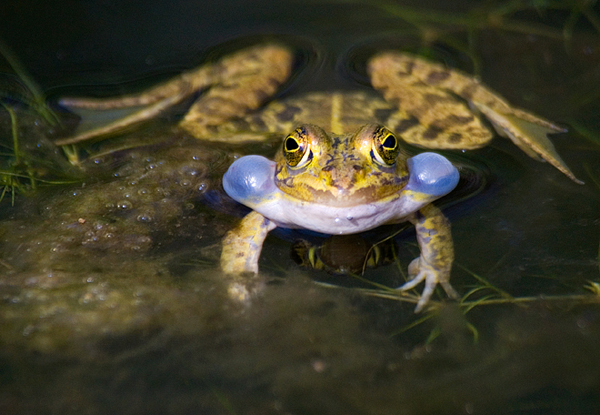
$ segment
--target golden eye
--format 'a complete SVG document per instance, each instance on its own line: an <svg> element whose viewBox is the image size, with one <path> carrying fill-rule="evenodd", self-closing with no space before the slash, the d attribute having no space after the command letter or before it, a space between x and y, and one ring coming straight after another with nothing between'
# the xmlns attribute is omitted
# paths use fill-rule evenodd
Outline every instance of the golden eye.
<svg viewBox="0 0 600 415"><path fill-rule="evenodd" d="M283 144L283 152L288 165L290 167L294 169L300 168L306 165L312 158L312 154L306 133L303 129L299 129L286 137Z"/></svg>
<svg viewBox="0 0 600 415"><path fill-rule="evenodd" d="M386 127L380 127L374 132L373 139L373 145L372 154L376 162L384 166L392 166L395 162L400 150L399 144L397 139Z"/></svg>

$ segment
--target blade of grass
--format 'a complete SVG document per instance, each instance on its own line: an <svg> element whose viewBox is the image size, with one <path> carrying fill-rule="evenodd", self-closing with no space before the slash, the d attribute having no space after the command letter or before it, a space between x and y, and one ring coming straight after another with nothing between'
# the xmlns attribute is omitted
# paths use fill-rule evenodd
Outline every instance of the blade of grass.
<svg viewBox="0 0 600 415"><path fill-rule="evenodd" d="M20 156L18 136L18 127L16 114L13 108L9 106L4 103L0 102L0 103L9 114L11 121L11 133L13 144L13 155L15 159L15 164L18 164L20 161Z"/></svg>
<svg viewBox="0 0 600 415"><path fill-rule="evenodd" d="M52 125L58 124L59 120L57 116L49 108L46 103L46 99L41 89L29 74L16 56L4 42L0 40L0 55L2 55L22 81L31 92L34 98L36 110L42 116Z"/></svg>
<svg viewBox="0 0 600 415"><path fill-rule="evenodd" d="M435 316L435 314L433 313L428 313L416 320L391 333L390 336L394 336L399 335L421 324Z"/></svg>

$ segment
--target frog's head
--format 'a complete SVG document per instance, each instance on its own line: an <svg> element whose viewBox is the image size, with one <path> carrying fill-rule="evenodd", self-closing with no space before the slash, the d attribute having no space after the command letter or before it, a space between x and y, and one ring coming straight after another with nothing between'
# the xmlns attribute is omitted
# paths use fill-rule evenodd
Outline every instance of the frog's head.
<svg viewBox="0 0 600 415"><path fill-rule="evenodd" d="M408 155L402 151L399 141L390 130L380 125L368 124L347 135L329 135L320 127L313 125L302 125L284 139L282 147L275 160L277 164L275 180L277 187L285 193L302 201L340 207L358 205L382 200L397 193L406 186L409 177L407 162Z"/></svg>
<svg viewBox="0 0 600 415"><path fill-rule="evenodd" d="M267 204L271 204L281 211L297 206L319 205L337 209L354 207L379 202L379 207L405 194L405 199L410 201L397 215L407 214L450 192L458 184L459 174L455 167L445 158L438 154L426 152L410 158L403 152L396 137L385 127L370 124L359 128L354 134L331 137L315 125L306 125L298 128L284 139L283 145L274 162L256 155L242 157L234 162L223 177L223 185L227 194L237 201L253 209L259 209Z"/></svg>

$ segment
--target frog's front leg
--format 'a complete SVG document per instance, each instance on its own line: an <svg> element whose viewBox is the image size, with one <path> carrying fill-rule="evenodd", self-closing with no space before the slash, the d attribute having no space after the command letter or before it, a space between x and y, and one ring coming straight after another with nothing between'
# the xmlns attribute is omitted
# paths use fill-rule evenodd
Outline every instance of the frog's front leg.
<svg viewBox="0 0 600 415"><path fill-rule="evenodd" d="M276 226L273 222L258 213L253 211L243 218L239 225L234 229L228 232L222 241L223 247L220 261L223 272L230 275L234 280L229 283L228 292L231 297L239 301L246 301L250 298L252 291L249 287L251 279L241 274L248 273L258 274L258 262L264 241L269 231L273 230Z"/></svg>
<svg viewBox="0 0 600 415"><path fill-rule="evenodd" d="M425 287L414 312L420 312L427 304L438 282L443 287L448 296L454 299L460 298L449 282L452 263L454 259L454 252L449 221L438 208L430 204L416 212L410 220L415 226L421 253L419 257L412 261L408 269L411 279L398 289L405 291L413 288L421 282L425 280Z"/></svg>

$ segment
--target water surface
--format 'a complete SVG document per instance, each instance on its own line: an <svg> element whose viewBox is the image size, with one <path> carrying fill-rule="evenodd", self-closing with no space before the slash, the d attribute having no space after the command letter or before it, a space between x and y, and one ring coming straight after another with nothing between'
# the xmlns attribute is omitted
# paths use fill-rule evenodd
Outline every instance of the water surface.
<svg viewBox="0 0 600 415"><path fill-rule="evenodd" d="M265 414L512 413L516 414L591 413L599 404L599 368L600 312L596 294L585 287L598 282L600 168L597 139L599 35L583 16L576 22L570 42L562 38L569 11L550 11L542 18L529 9L509 15L498 29L478 25L471 37L455 16L466 16L470 2L403 2L427 11L415 25L368 5L247 3L135 2L65 2L61 9L37 2L17 2L0 6L14 17L0 34L52 100L61 95L110 95L141 89L226 50L257 41L258 35L287 40L301 51L297 74L281 95L331 88L365 88L364 59L371 51L390 46L420 52L469 72L477 71L484 81L517 105L569 126L570 132L552 137L560 154L585 185L575 184L550 166L532 160L506 140L498 138L489 147L466 154L446 154L478 173L485 184L479 193L459 203L447 203L445 211L452 222L457 257L451 282L461 294L490 283L472 298L504 299L504 304L482 304L469 311L451 302L438 302L435 311L415 316L412 303L370 296L356 289L370 287L367 283L298 267L290 256L292 243L281 233L268 237L259 266L268 282L262 294L246 308L227 299L218 263L221 238L245 211L221 196L219 178L238 154L275 154L277 141L243 147L201 143L169 128L174 116L133 133L135 140L160 143L87 159L88 175L78 176L76 184L44 187L32 197L18 196L13 207L4 199L0 225L0 409L2 413ZM367 272L366 278L394 287L402 282L408 262L418 254L413 235L408 230L398 238L398 259L390 265ZM22 139L37 145L45 134L36 117L22 113ZM2 135L7 138L10 122L3 114ZM102 143L84 149L97 154L107 147ZM419 37L424 34L438 41L427 44Z"/></svg>

